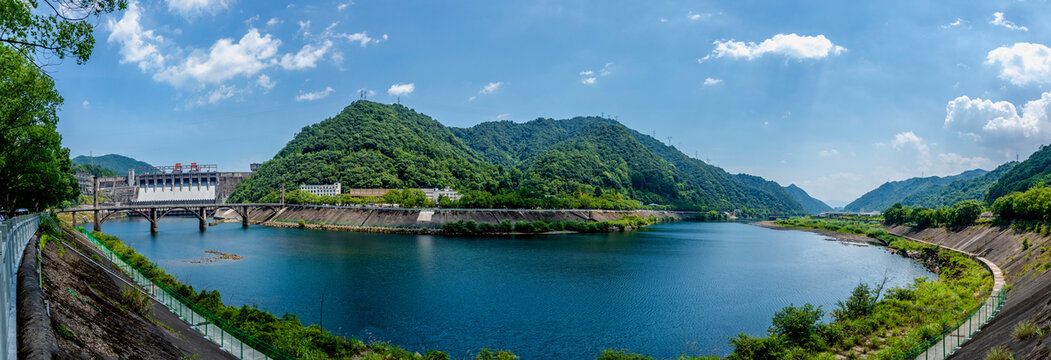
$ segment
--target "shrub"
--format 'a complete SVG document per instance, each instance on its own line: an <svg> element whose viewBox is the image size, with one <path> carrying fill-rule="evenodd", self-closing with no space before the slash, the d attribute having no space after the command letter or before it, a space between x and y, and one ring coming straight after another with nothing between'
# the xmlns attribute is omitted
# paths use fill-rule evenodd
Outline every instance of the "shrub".
<svg viewBox="0 0 1051 360"><path fill-rule="evenodd" d="M1019 340L1028 340L1028 339L1043 335L1043 331L1032 319L1028 319L1020 322L1014 327L1012 335Z"/></svg>
<svg viewBox="0 0 1051 360"><path fill-rule="evenodd" d="M654 358L646 356L639 354L633 353L627 350L607 350L602 351L596 359L597 360L654 360Z"/></svg>
<svg viewBox="0 0 1051 360"><path fill-rule="evenodd" d="M995 347L991 348L986 354L986 360L1014 360L1014 356L1010 351L1005 345Z"/></svg>
<svg viewBox="0 0 1051 360"><path fill-rule="evenodd" d="M474 358L474 360L516 360L520 358L509 351L500 350L495 352L488 349L481 349L478 354Z"/></svg>
<svg viewBox="0 0 1051 360"><path fill-rule="evenodd" d="M767 331L772 335L783 337L791 345L809 348L816 343L816 334L817 324L823 314L820 306L815 306L809 303L797 308L793 305L788 306L775 314L772 320L772 327Z"/></svg>
<svg viewBox="0 0 1051 360"><path fill-rule="evenodd" d="M305 229L306 227L306 223L303 219L299 219L298 221L298 225L299 229Z"/></svg>
<svg viewBox="0 0 1051 360"><path fill-rule="evenodd" d="M122 290L122 303L126 305L137 313L143 316L148 316L150 310L149 305L150 299L146 294L132 287L124 287Z"/></svg>

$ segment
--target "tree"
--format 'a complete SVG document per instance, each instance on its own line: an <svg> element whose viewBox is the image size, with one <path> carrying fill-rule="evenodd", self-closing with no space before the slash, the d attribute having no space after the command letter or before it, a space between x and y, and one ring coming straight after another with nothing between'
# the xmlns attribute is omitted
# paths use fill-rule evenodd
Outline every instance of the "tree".
<svg viewBox="0 0 1051 360"><path fill-rule="evenodd" d="M79 186L72 174L69 150L61 147L61 137L57 132L57 110L63 99L54 88L54 82L12 49L0 45L0 100L0 151L0 207L8 209L23 208L39 210L76 197L79 192Z"/></svg>
<svg viewBox="0 0 1051 360"><path fill-rule="evenodd" d="M895 203L895 204L886 210L885 210L883 214L884 218L884 223L888 225L895 225L904 224L908 222L911 214L911 210L900 203Z"/></svg>
<svg viewBox="0 0 1051 360"><path fill-rule="evenodd" d="M950 226L960 227L967 226L973 223L984 210L984 208L981 202L977 200L965 200L953 205L950 211L952 215L950 222Z"/></svg>
<svg viewBox="0 0 1051 360"><path fill-rule="evenodd" d="M88 60L92 52L95 40L93 36L94 21L101 15L125 9L127 5L127 0L43 0L43 7L38 0L0 0L0 37L0 41L20 53L23 58L38 65L41 58L55 57L62 59L69 55L75 58L78 64L82 64Z"/></svg>
<svg viewBox="0 0 1051 360"><path fill-rule="evenodd" d="M808 348L816 341L816 330L818 326L818 322L823 314L821 307L808 303L800 307L789 306L776 313L772 320L772 326L768 330L770 335L783 338L790 345Z"/></svg>

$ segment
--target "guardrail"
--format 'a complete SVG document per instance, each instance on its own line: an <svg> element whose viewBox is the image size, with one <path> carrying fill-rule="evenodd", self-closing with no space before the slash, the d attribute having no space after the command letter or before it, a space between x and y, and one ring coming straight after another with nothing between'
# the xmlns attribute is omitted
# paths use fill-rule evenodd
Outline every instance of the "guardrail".
<svg viewBox="0 0 1051 360"><path fill-rule="evenodd" d="M4 314L0 318L0 355L0 359L17 359L17 353L17 295L16 290L18 269L21 263L24 251L30 239L40 226L40 214L31 214L12 218L0 223L0 256L3 260L0 269L0 281L3 287L0 296L0 302L3 306Z"/></svg>
<svg viewBox="0 0 1051 360"><path fill-rule="evenodd" d="M79 231L85 235L101 252L108 259L116 265L152 296L155 300L164 305L193 328L231 354L240 359L295 359L294 357L251 335L243 330L221 318L205 308L182 296L172 288L162 283L153 281L139 268L133 265L123 256L115 252L81 227Z"/></svg>
<svg viewBox="0 0 1051 360"><path fill-rule="evenodd" d="M1002 288L993 294L982 304L972 311L962 320L930 339L907 352L893 359L940 360L948 358L963 344L971 339L999 311L1006 299L1006 288Z"/></svg>

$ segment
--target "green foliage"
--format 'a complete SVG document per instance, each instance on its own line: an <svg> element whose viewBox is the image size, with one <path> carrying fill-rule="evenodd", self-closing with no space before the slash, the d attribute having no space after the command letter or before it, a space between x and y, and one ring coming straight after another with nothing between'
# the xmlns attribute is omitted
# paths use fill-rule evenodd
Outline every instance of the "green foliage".
<svg viewBox="0 0 1051 360"><path fill-rule="evenodd" d="M84 173L92 175L98 177L108 177L117 176L117 173L109 169L98 166L93 164L77 163L74 162L72 168L75 173Z"/></svg>
<svg viewBox="0 0 1051 360"><path fill-rule="evenodd" d="M883 285L872 287L865 283L859 283L854 289L846 302L842 301L837 302L837 307L832 314L833 318L838 321L856 319L870 315L876 304L880 295Z"/></svg>
<svg viewBox="0 0 1051 360"><path fill-rule="evenodd" d="M985 198L985 203L992 203L997 199L1014 192L1023 192L1031 188L1046 185L1051 185L1048 180L1051 180L1051 148L1046 146L1042 146L1026 160L1020 163L1001 177L994 185L990 187L988 193Z"/></svg>
<svg viewBox="0 0 1051 360"><path fill-rule="evenodd" d="M472 359L477 360L515 360L519 359L519 357L508 351L501 350L497 351L493 351L489 349L485 348L480 350L478 354Z"/></svg>
<svg viewBox="0 0 1051 360"><path fill-rule="evenodd" d="M105 169L111 170L115 174L114 176L126 174L128 170L136 170L142 167L152 167L151 164L128 157L116 154L109 154L105 155L92 157L83 155L75 157L71 160L75 164L92 164Z"/></svg>
<svg viewBox="0 0 1051 360"><path fill-rule="evenodd" d="M984 207L980 201L976 200L967 200L954 204L951 209L952 214L950 220L949 225L957 227L963 227L973 224L974 222L984 210Z"/></svg>
<svg viewBox="0 0 1051 360"><path fill-rule="evenodd" d="M1027 319L1018 323L1013 329L1012 336L1019 340L1026 340L1044 335L1042 329L1031 319Z"/></svg>
<svg viewBox="0 0 1051 360"><path fill-rule="evenodd" d="M428 117L400 105L387 105L366 101L356 101L334 117L305 128L271 160L264 163L254 175L239 185L230 198L231 202L259 201L277 191L282 182L289 191L301 183L340 183L349 188L385 188L454 187L464 196L459 201L439 200L441 207L488 208L572 208L639 209L650 202L666 207L705 210L749 210L758 212L803 213L802 209L778 184L755 177L729 175L720 169L687 157L676 150L611 120L595 118L577 118L561 121L541 119L523 124L508 122L483 123L468 129L448 128ZM420 203L410 198L407 203Z"/></svg>
<svg viewBox="0 0 1051 360"><path fill-rule="evenodd" d="M832 207L817 199L812 197L805 191L794 184L791 184L783 189L797 202L803 207L806 212L812 215L815 215L825 211L832 211Z"/></svg>
<svg viewBox="0 0 1051 360"><path fill-rule="evenodd" d="M551 221L547 220L525 221L515 221L505 220L499 223L479 222L472 220L463 220L443 224L441 228L445 232L464 235L481 234L494 234L518 232L523 233L541 233L557 231L569 231L586 233L607 232L614 230L624 230L630 227L635 229L651 225L660 222L665 219L650 217L645 218L633 216L625 216L616 220L610 221Z"/></svg>
<svg viewBox="0 0 1051 360"><path fill-rule="evenodd" d="M907 206L933 208L948 207L958 202L966 200L983 200L990 187L1001 177L1016 166L1018 162L1013 161L1001 165L994 170L977 177L969 178L965 176L944 185L930 186L902 198L901 202Z"/></svg>
<svg viewBox="0 0 1051 360"><path fill-rule="evenodd" d="M1014 360L1014 356L1012 352L1008 348L1006 345L1001 345L989 349L986 353L986 360Z"/></svg>
<svg viewBox="0 0 1051 360"><path fill-rule="evenodd" d="M1051 187L1045 186L1038 186L1029 189L1023 192L1017 192L1011 193L996 200L991 207L992 212L997 213L1002 220L1019 220L1024 221L1047 222L1051 221Z"/></svg>
<svg viewBox="0 0 1051 360"><path fill-rule="evenodd" d="M61 137L57 131L57 111L63 100L54 87L54 82L16 51L0 44L0 100L0 147L0 209L27 208L31 210L39 210L75 198L79 192L79 186L72 173L68 149L61 147ZM10 8L0 22L0 30L9 22L18 22L24 19L8 19L6 14L12 14L17 17L23 16L14 7L22 6L20 1L0 0L0 8Z"/></svg>
<svg viewBox="0 0 1051 360"><path fill-rule="evenodd" d="M808 349L817 348L823 345L818 345L821 341L817 336L818 322L823 314L820 306L816 306L808 303L801 307L789 306L776 313L772 320L772 326L767 330L770 335L785 339L786 345Z"/></svg>
<svg viewBox="0 0 1051 360"><path fill-rule="evenodd" d="M888 182L858 198L843 208L848 211L870 211L888 208L899 201L905 205L934 207L947 206L955 201L955 196L960 196L962 200L980 198L984 193L983 184L989 183L990 178L1003 172L999 172L983 180L974 180L988 174L985 170L975 169L954 176L938 177L911 178L906 180ZM950 197L938 198L944 193L950 193L956 191L950 189L957 189L967 194L955 195Z"/></svg>
<svg viewBox="0 0 1051 360"><path fill-rule="evenodd" d="M142 316L149 316L150 304L150 299L146 294L132 287L129 286L122 289L122 303Z"/></svg>
<svg viewBox="0 0 1051 360"><path fill-rule="evenodd" d="M17 50L25 55L29 61L30 57L41 58L55 57L62 59L68 55L76 59L78 64L86 63L92 52L94 43L93 30L95 24L100 16L126 8L127 4L126 0L108 0L63 2L53 5L50 1L47 7L39 6L38 0L0 0L0 40L6 46Z"/></svg>

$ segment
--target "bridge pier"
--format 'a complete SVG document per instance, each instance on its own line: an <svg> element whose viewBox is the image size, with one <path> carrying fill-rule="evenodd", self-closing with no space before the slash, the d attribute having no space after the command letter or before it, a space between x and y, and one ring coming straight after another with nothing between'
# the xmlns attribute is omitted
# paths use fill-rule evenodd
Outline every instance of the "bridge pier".
<svg viewBox="0 0 1051 360"><path fill-rule="evenodd" d="M247 206L242 206L242 226L246 228L249 227L249 207Z"/></svg>
<svg viewBox="0 0 1051 360"><path fill-rule="evenodd" d="M72 216L72 227L74 228L78 227L77 226L76 212L74 211L75 212L71 212Z"/></svg>
<svg viewBox="0 0 1051 360"><path fill-rule="evenodd" d="M101 225L100 212L97 208L93 211L94 219L94 231L98 231L101 232Z"/></svg>
<svg viewBox="0 0 1051 360"><path fill-rule="evenodd" d="M152 234L154 234L158 233L157 217L157 213L156 208L151 208L149 212L149 220L151 224L151 228L150 230Z"/></svg>
<svg viewBox="0 0 1051 360"><path fill-rule="evenodd" d="M207 213L204 207L200 207L199 209L198 207L199 226L199 230L202 231L206 231L207 227Z"/></svg>

